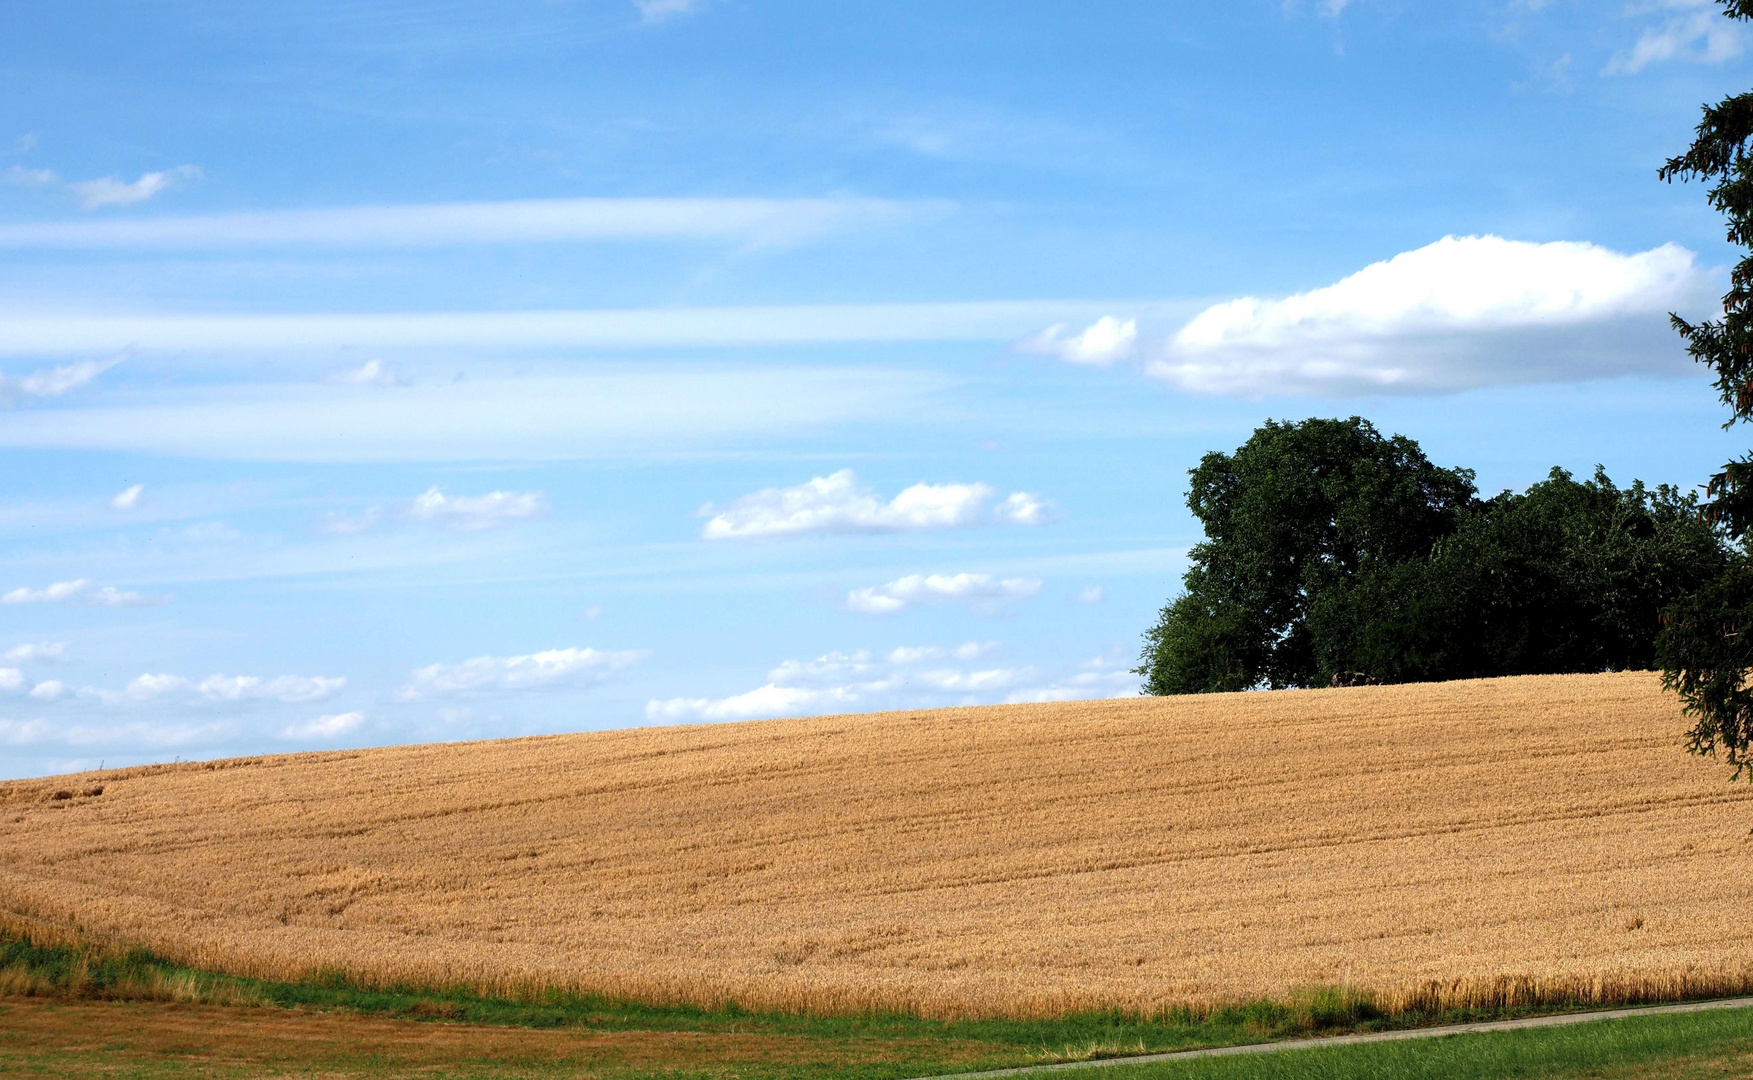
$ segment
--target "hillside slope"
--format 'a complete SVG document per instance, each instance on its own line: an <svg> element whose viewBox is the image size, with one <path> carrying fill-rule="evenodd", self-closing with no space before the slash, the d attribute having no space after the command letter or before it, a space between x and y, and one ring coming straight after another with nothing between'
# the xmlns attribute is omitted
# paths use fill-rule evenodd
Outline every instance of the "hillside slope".
<svg viewBox="0 0 1753 1080"><path fill-rule="evenodd" d="M1300 985L1348 981L1378 990L1389 1005L1542 997L1605 1000L1753 987L1751 788L1681 751L1678 707L1649 673L1507 679L1411 686L992 707L628 731L247 759L0 784L0 917L39 933L140 943L184 962L273 977L339 969L368 980L464 981L489 990L553 985L672 1001L820 1010L903 1008L937 1015L1036 1014L1094 1007L1140 1008L1289 993Z"/></svg>

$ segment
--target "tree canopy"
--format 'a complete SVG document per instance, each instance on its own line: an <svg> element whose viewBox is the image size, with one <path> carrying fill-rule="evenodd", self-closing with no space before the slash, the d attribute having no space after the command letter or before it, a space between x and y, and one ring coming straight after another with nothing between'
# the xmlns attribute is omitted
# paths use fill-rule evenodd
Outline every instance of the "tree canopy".
<svg viewBox="0 0 1753 1080"><path fill-rule="evenodd" d="M1366 419L1267 422L1235 454L1209 453L1192 472L1188 503L1207 539L1193 549L1183 593L1166 606L1147 636L1140 669L1148 693L1167 694L1322 685L1348 678L1385 682L1653 667L1663 607L1722 576L1729 559L1719 530L1699 517L1697 499L1667 486L1618 488L1601 470L1581 483L1559 468L1524 492L1479 499L1471 470L1438 467L1406 436L1383 437Z"/></svg>

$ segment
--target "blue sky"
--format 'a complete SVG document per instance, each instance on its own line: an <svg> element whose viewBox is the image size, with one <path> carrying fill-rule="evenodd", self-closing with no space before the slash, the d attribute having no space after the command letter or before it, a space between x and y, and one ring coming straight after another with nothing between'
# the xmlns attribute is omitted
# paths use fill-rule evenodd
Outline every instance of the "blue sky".
<svg viewBox="0 0 1753 1080"><path fill-rule="evenodd" d="M1552 466L1693 486L1742 445L1666 325L1665 313L1710 314L1732 253L1698 186L1658 184L1655 168L1684 147L1701 103L1747 88L1749 34L1702 3L1350 3L804 4L741 0L515 2L417 5L12 5L0 60L0 777L156 760L829 712L1133 694L1139 636L1174 589L1198 530L1182 504L1186 470L1207 450L1234 448L1263 419L1361 413L1496 489L1533 483Z"/></svg>

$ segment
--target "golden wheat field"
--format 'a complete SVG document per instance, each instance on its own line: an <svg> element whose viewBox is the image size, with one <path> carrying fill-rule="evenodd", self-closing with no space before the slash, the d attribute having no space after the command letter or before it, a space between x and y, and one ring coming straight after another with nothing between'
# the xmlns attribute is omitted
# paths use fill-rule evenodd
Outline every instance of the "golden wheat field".
<svg viewBox="0 0 1753 1080"><path fill-rule="evenodd" d="M1444 684L990 707L638 730L141 768L0 785L0 917L36 936L143 945L185 963L274 978L337 970L369 982L461 983L506 994L555 987L645 999L825 1012L896 1008L932 1016L1038 1016L1093 1007L1141 1012L1289 994L1306 985L1350 982L1391 1008L1568 999L1612 1001L1753 989L1753 785L1731 783L1720 765L1683 754L1679 709L1650 673L1485 680Z"/></svg>

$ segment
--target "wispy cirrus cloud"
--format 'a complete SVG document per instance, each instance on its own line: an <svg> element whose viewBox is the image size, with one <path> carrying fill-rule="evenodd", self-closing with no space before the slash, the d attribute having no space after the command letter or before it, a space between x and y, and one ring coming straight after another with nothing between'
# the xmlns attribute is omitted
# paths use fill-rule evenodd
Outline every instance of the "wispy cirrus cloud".
<svg viewBox="0 0 1753 1080"><path fill-rule="evenodd" d="M697 514L709 518L701 533L705 539L762 539L818 533L870 533L965 527L993 523L1039 525L1048 519L1052 508L1033 493L1015 492L998 501L996 489L984 483L915 484L887 500L860 483L852 470L844 469L793 487L764 489L722 505L707 504Z"/></svg>
<svg viewBox="0 0 1753 1080"><path fill-rule="evenodd" d="M88 687L77 692L80 697L92 698L110 705L137 704L167 699L197 700L215 703L234 703L250 701L273 701L291 704L324 700L343 690L347 681L345 677L283 675L269 678L255 676L216 674L197 681L173 674L149 673L135 677L120 692Z"/></svg>
<svg viewBox="0 0 1753 1080"><path fill-rule="evenodd" d="M954 212L955 204L939 200L904 201L854 197L782 198L585 198L377 205L95 221L40 222L0 225L0 248L151 249L228 249L258 247L357 249L528 243L695 241L788 246L838 232L941 217ZM151 173L130 184L108 179L75 186L89 208L138 201L166 189L179 177L174 173Z"/></svg>
<svg viewBox="0 0 1753 1080"><path fill-rule="evenodd" d="M848 593L845 604L852 611L870 614L893 614L915 604L963 603L987 613L996 612L1005 601L1025 598L1036 594L1043 584L1040 579L1016 577L1000 578L988 574L958 573L952 574L907 575L883 585L855 589Z"/></svg>
<svg viewBox="0 0 1753 1080"><path fill-rule="evenodd" d="M138 592L118 589L112 586L95 587L89 579L82 579L58 582L41 587L20 586L0 595L0 604L60 603L83 604L111 607L138 607L168 603L170 596L152 596Z"/></svg>
<svg viewBox="0 0 1753 1080"><path fill-rule="evenodd" d="M13 396L44 398L59 397L90 384L101 375L124 360L125 353L102 360L86 360L39 370L17 378L0 377L0 399Z"/></svg>
<svg viewBox="0 0 1753 1080"><path fill-rule="evenodd" d="M647 651L607 651L586 647L547 650L530 654L499 657L481 656L455 664L436 663L414 670L396 697L403 701L417 701L434 697L492 691L525 691L594 684L648 657Z"/></svg>

